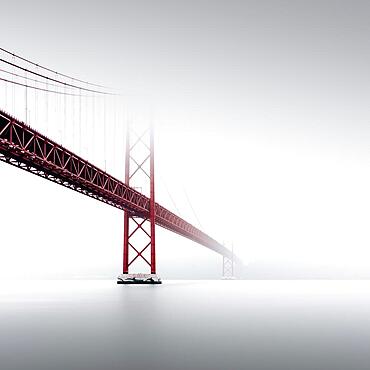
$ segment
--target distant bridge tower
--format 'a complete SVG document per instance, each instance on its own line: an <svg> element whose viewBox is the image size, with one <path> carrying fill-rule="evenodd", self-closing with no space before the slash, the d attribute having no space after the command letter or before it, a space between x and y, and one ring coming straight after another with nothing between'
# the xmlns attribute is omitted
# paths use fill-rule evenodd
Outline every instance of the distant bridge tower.
<svg viewBox="0 0 370 370"><path fill-rule="evenodd" d="M125 184L132 187L136 186L132 182L133 178L137 177L140 182L140 192L149 185L149 215L140 217L125 210L124 217L123 263L123 273L118 277L117 284L159 284L162 282L156 274L155 228L155 189L154 166L154 130L152 124L132 141L130 136L133 132L128 124L127 126L125 160ZM141 261L148 265L150 269L150 273L128 273L131 268L132 264Z"/></svg>
<svg viewBox="0 0 370 370"><path fill-rule="evenodd" d="M232 254L231 258L229 258L225 256L223 256L223 264L222 275L222 279L227 280L232 280L236 279L235 274L235 267L234 256L233 243L232 245Z"/></svg>

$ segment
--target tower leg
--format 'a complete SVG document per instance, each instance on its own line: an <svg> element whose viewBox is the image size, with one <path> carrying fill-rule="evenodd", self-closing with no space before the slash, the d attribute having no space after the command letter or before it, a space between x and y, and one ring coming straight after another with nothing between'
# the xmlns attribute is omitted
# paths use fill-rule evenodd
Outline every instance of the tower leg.
<svg viewBox="0 0 370 370"><path fill-rule="evenodd" d="M154 183L155 185L154 178L154 129L151 123L150 130L150 219L151 241L151 274L156 274L156 263L155 242L155 188Z"/></svg>

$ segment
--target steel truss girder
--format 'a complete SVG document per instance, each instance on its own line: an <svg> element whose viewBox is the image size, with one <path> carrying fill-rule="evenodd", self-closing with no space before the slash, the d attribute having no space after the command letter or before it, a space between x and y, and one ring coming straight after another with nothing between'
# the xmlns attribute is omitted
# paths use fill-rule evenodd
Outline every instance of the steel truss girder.
<svg viewBox="0 0 370 370"><path fill-rule="evenodd" d="M130 214L143 218L149 218L150 202L149 198L80 157L44 135L38 132L23 122L0 110L0 160L93 198L120 209L127 210ZM197 228L155 202L155 224L191 240L227 257L232 258L231 251Z"/></svg>

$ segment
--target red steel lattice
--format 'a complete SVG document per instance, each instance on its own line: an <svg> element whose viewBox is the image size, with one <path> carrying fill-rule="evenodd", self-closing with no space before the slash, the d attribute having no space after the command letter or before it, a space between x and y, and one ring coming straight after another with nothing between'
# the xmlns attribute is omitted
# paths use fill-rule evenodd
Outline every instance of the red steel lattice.
<svg viewBox="0 0 370 370"><path fill-rule="evenodd" d="M125 212L124 217L123 269L123 273L127 274L131 265L138 259L141 259L149 265L151 274L156 274L155 234L155 206L154 175L154 147L153 128L152 126L148 129L144 131L142 135L138 136L133 145L130 140L131 132L129 125L127 128L126 140L125 163L125 184L129 187L133 178L141 172L149 183L150 192L149 211L149 216L138 220L138 216L130 214L130 212ZM139 250L135 244L134 238L139 232L146 237L147 243ZM135 158L134 151L135 147L140 144L147 153L141 161ZM142 254L150 247L150 261ZM130 261L130 250L137 254ZM144 140L149 130L149 144ZM149 160L149 174L144 166ZM144 227L148 222L150 225L148 231ZM132 172L131 163L133 162L135 166ZM130 231L133 225L135 230Z"/></svg>

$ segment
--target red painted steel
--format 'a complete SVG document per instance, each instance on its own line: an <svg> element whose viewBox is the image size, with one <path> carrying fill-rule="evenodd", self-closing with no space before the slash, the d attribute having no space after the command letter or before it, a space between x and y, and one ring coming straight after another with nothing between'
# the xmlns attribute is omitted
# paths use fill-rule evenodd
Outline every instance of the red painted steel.
<svg viewBox="0 0 370 370"><path fill-rule="evenodd" d="M124 212L124 230L123 253L123 274L128 273L129 263L129 242L128 244L129 238L129 214L128 212ZM129 126L127 126L126 139L125 163L125 183L128 187L129 184L130 174L130 149L129 151L130 145Z"/></svg>
<svg viewBox="0 0 370 370"><path fill-rule="evenodd" d="M129 186L132 179L137 174L142 171L149 182L150 191L149 212L149 218L146 217L137 221L140 218L136 215L125 212L124 221L124 233L123 256L123 274L128 274L130 266L138 259L142 259L149 265L151 274L156 274L155 245L155 227L154 172L154 151L153 128L150 126L150 135L148 145L143 138L147 132L146 131L136 139L135 144L131 145L130 136L131 131L128 124L126 135L125 166L125 184ZM148 153L142 161L136 159L133 150L139 142ZM139 232L144 236L144 246L139 247L143 240L135 240L135 234ZM150 161L150 169L149 174L143 167L148 160ZM142 254L150 247L150 261ZM130 262L130 251L136 253L135 257ZM146 223L150 223L150 228L148 232L144 226ZM131 173L131 161L136 166ZM135 227L131 232L131 226ZM145 239L149 240L149 242L145 242Z"/></svg>
<svg viewBox="0 0 370 370"><path fill-rule="evenodd" d="M0 109L0 160L81 193L120 209L128 211L130 215L146 219L150 218L150 198L149 198L80 157ZM154 203L155 224L167 229L191 240L227 257L232 258L232 252L206 234L159 204Z"/></svg>
<svg viewBox="0 0 370 370"><path fill-rule="evenodd" d="M154 157L154 129L152 124L150 130L150 217L151 239L151 273L154 274L156 273L156 264L155 241L155 190Z"/></svg>

